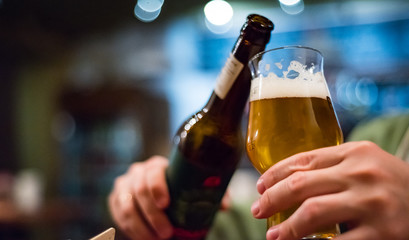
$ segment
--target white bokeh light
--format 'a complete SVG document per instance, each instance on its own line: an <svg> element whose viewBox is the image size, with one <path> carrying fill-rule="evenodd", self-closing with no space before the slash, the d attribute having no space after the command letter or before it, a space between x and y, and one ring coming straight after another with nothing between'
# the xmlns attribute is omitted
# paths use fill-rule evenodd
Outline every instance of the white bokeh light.
<svg viewBox="0 0 409 240"><path fill-rule="evenodd" d="M137 4L135 5L134 12L135 16L140 20L144 22L150 22L155 20L159 15L161 11L162 6L164 2L164 0L138 0Z"/></svg>
<svg viewBox="0 0 409 240"><path fill-rule="evenodd" d="M154 12L160 9L161 9L162 6L164 2L164 0L138 0L137 5L142 9L149 12Z"/></svg>
<svg viewBox="0 0 409 240"><path fill-rule="evenodd" d="M223 0L212 0L205 5L204 10L205 16L208 22L214 25L215 25L219 26L224 25L230 22L233 16L233 9L229 3Z"/></svg>
<svg viewBox="0 0 409 240"><path fill-rule="evenodd" d="M288 6L293 5L294 5L300 2L300 0L279 0L280 3Z"/></svg>
<svg viewBox="0 0 409 240"><path fill-rule="evenodd" d="M304 8L304 1L302 0L279 0L281 9L288 14L293 15L299 14L299 13L303 12Z"/></svg>

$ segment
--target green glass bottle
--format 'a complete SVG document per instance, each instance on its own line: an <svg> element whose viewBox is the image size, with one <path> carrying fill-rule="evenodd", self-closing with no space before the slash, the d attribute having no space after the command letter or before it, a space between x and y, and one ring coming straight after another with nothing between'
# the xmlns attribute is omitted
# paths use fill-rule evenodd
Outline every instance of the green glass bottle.
<svg viewBox="0 0 409 240"><path fill-rule="evenodd" d="M247 65L249 59L259 52L263 51L270 38L274 25L270 20L260 15L253 14L248 16L246 21L234 46L230 56L218 77L214 91L204 108L190 118L181 126L174 139L174 147L170 159L170 164L166 172L166 176L171 200L167 213L174 227L174 234L172 239L183 240L195 240L204 239L220 206L221 201L230 180L239 162L244 147L241 129L241 121L244 109L249 95L251 78L251 74Z"/></svg>

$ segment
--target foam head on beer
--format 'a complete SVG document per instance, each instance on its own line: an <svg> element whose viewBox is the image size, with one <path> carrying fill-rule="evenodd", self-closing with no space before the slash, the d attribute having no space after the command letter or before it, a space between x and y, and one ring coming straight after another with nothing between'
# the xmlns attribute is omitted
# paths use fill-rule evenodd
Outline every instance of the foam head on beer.
<svg viewBox="0 0 409 240"><path fill-rule="evenodd" d="M251 81L250 101L275 98L296 97L316 97L325 99L330 96L325 82L325 78L322 72L320 71L314 73L314 66L308 67L297 61L291 61L287 69L282 72L282 76L279 76L272 71L269 71L271 67L269 63L262 66L270 73L266 76L260 75ZM282 64L279 62L275 64L278 69L282 69Z"/></svg>

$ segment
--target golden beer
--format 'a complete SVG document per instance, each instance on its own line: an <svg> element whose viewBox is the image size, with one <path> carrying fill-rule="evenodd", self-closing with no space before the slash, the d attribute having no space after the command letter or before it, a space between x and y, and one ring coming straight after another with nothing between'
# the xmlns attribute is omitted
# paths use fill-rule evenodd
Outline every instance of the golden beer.
<svg viewBox="0 0 409 240"><path fill-rule="evenodd" d="M343 143L343 137L329 94L322 68L322 55L314 49L299 47L290 47L271 50L261 53L250 62L253 78L251 83L249 116L246 145L247 154L254 167L262 174L276 163L295 154L319 148L337 145ZM338 226L334 225L305 237L302 239L331 239L339 234ZM267 221L268 228L284 221L299 207L294 206L289 209L271 216Z"/></svg>
<svg viewBox="0 0 409 240"><path fill-rule="evenodd" d="M309 97L284 97L282 98L262 99L250 102L249 121L247 139L247 153L253 165L260 173L264 173L268 168L283 159L298 153L324 147L336 145L342 143L343 139L331 102L329 98Z"/></svg>

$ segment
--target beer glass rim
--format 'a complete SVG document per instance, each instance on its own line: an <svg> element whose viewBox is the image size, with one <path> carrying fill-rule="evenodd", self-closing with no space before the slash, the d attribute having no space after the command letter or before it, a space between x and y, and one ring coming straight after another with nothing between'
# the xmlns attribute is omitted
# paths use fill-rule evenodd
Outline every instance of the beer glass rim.
<svg viewBox="0 0 409 240"><path fill-rule="evenodd" d="M301 49L310 50L316 53L322 58L324 58L323 57L322 53L318 50L314 48L306 46L298 45L293 45L289 46L284 46L275 48L262 51L253 56L249 61L249 63L253 62L254 61L262 55L266 54L266 53L275 51L279 50L292 49Z"/></svg>

